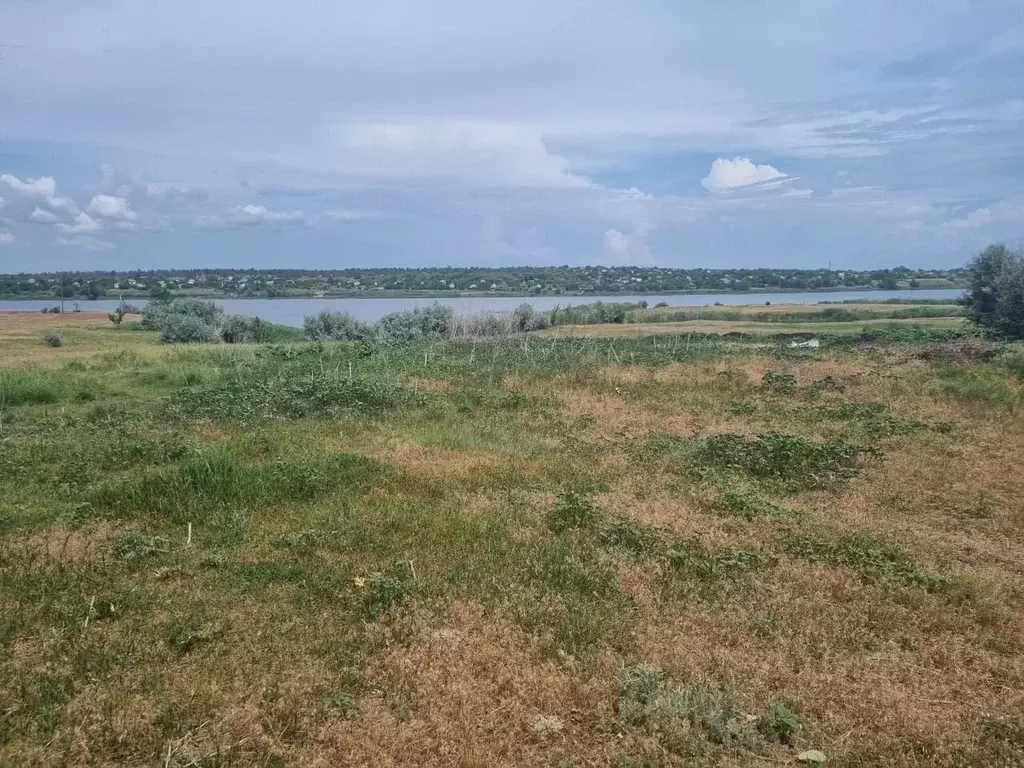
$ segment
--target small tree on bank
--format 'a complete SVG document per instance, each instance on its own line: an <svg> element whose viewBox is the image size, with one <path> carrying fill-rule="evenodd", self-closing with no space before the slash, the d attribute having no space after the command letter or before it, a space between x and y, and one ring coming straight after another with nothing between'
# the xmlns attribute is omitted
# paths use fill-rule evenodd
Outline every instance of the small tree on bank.
<svg viewBox="0 0 1024 768"><path fill-rule="evenodd" d="M1004 244L990 246L972 260L968 267L969 285L961 301L966 311L967 319L1010 339L1024 339L1024 254L1010 251Z"/></svg>

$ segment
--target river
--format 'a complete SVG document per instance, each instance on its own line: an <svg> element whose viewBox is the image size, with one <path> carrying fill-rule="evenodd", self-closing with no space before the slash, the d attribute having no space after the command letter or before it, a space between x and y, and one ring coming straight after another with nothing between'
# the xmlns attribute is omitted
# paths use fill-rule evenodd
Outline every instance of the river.
<svg viewBox="0 0 1024 768"><path fill-rule="evenodd" d="M956 289L935 289L930 290L850 291L782 293L700 294L544 297L477 297L445 298L340 298L220 299L215 301L228 312L256 316L272 322L292 326L302 326L304 316L326 310L350 312L362 321L375 322L385 314L437 302L452 307L460 314L483 312L509 312L525 301L542 311L560 306L598 302L630 302L645 301L652 307L661 301L673 306L710 306L717 302L722 305L779 304L813 304L823 302L838 302L855 299L949 299L958 297L963 291ZM57 300L0 300L0 311L37 311L58 304ZM65 301L65 311L73 311L76 306L83 311L111 311L119 304L115 299ZM146 301L131 299L135 305L144 305Z"/></svg>

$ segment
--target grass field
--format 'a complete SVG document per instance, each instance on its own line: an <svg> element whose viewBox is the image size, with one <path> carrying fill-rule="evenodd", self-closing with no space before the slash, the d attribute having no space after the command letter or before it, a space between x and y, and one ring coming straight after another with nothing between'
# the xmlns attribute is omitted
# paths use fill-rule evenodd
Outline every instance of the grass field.
<svg viewBox="0 0 1024 768"><path fill-rule="evenodd" d="M586 326L494 341L440 341L390 346L356 343L160 346L155 335L78 316L0 315L0 765L317 766L754 766L794 764L806 750L821 750L830 766L1007 766L1024 764L1024 352L1014 346L955 339L957 317L873 324L870 344L857 335L864 322L827 328L821 349L792 349L785 340L718 338L718 322L658 336L661 325ZM41 342L48 330L62 334L61 348Z"/></svg>

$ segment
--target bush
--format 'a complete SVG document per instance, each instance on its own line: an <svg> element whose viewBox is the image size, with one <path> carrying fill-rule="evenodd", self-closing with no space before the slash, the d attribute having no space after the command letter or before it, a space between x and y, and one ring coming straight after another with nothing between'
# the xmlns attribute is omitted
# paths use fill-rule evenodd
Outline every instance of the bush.
<svg viewBox="0 0 1024 768"><path fill-rule="evenodd" d="M305 316L303 325L305 337L312 340L358 341L372 339L374 334L372 327L356 318L350 313L325 310L315 315Z"/></svg>
<svg viewBox="0 0 1024 768"><path fill-rule="evenodd" d="M44 335L43 340L46 345L51 347L58 348L63 346L63 341L60 335L55 332L49 332Z"/></svg>
<svg viewBox="0 0 1024 768"><path fill-rule="evenodd" d="M547 314L538 312L529 303L525 303L516 308L512 316L512 321L513 325L518 331L527 332L538 330L542 330L550 327L551 322Z"/></svg>
<svg viewBox="0 0 1024 768"><path fill-rule="evenodd" d="M170 313L160 319L160 340L164 343L215 343L220 340L217 330L211 325L203 321L200 317L194 315Z"/></svg>
<svg viewBox="0 0 1024 768"><path fill-rule="evenodd" d="M220 328L220 337L226 343L247 343L262 342L266 340L269 332L269 324L258 317L252 317L236 314L225 316Z"/></svg>
<svg viewBox="0 0 1024 768"><path fill-rule="evenodd" d="M962 300L968 319L978 325L1013 339L1024 339L1024 254L1011 252L1004 244L990 246L972 260L968 268L969 286Z"/></svg>
<svg viewBox="0 0 1024 768"><path fill-rule="evenodd" d="M449 307L436 303L426 307L418 307L411 310L395 312L384 316L377 322L377 338L385 342L395 343L442 337L450 335L454 326L454 311Z"/></svg>
<svg viewBox="0 0 1024 768"><path fill-rule="evenodd" d="M206 325L215 328L220 325L224 313L223 309L213 302L192 298L182 298L171 301L154 301L143 308L141 328L148 330L155 330L162 331L164 322L171 316L186 316L196 318Z"/></svg>

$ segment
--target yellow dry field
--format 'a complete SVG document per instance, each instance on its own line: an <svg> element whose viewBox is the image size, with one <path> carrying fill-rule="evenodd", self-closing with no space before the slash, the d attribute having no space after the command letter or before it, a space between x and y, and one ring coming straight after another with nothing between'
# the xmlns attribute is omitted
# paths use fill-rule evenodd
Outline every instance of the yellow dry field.
<svg viewBox="0 0 1024 768"><path fill-rule="evenodd" d="M957 317L875 320L846 322L784 323L747 323L739 321L694 320L677 322L574 325L560 325L539 333L550 338L607 338L640 337L661 334L673 335L686 334L728 334L737 333L750 335L815 334L842 333L885 328L889 326L955 328L963 325L964 320Z"/></svg>
<svg viewBox="0 0 1024 768"><path fill-rule="evenodd" d="M129 331L127 326L140 318L131 315L125 316L124 329L116 330L104 312L88 312L57 314L46 314L35 312L0 312L0 366L43 368L59 368L73 358L93 357L126 349L152 348L153 334ZM48 333L58 333L63 343L61 347L51 347L44 343L43 336Z"/></svg>

